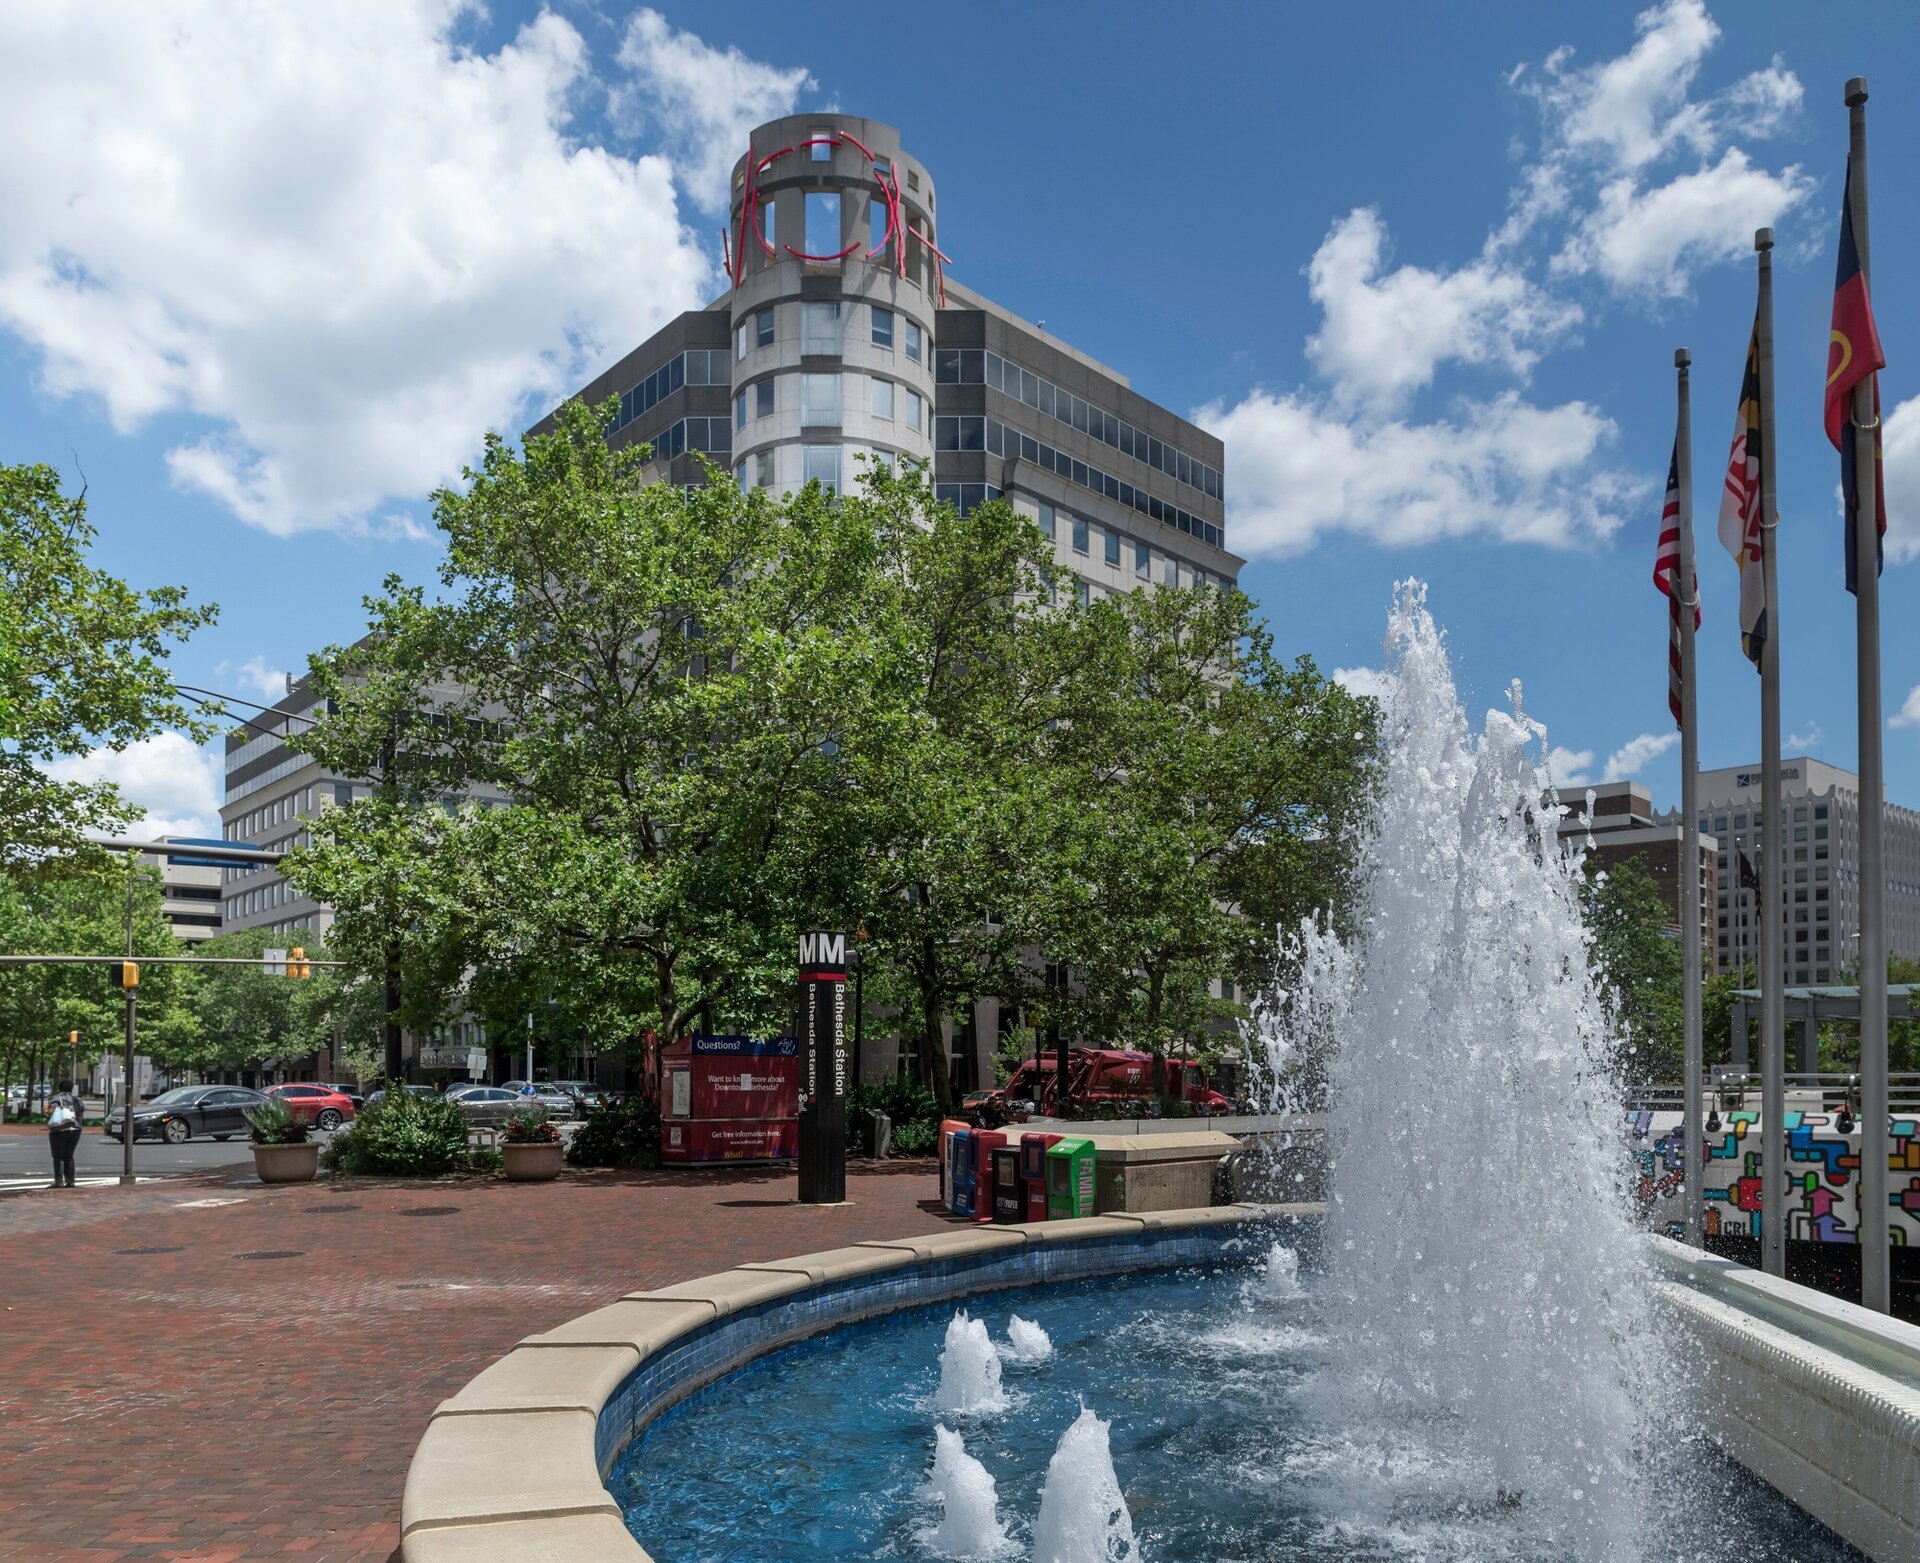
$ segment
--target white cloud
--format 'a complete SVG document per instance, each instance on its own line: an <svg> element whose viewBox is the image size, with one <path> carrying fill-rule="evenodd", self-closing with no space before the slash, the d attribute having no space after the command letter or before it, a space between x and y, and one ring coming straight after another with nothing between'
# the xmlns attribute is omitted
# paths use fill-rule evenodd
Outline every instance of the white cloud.
<svg viewBox="0 0 1920 1563"><path fill-rule="evenodd" d="M1484 255L1459 271L1437 272L1409 264L1381 273L1388 235L1376 208L1359 208L1334 224L1307 268L1310 294L1324 314L1320 330L1306 343L1309 356L1343 400L1396 402L1431 382L1436 366L1447 361L1495 365L1524 377L1538 360L1542 347L1564 337L1582 318L1578 306L1551 299L1517 270Z"/></svg>
<svg viewBox="0 0 1920 1563"><path fill-rule="evenodd" d="M1546 762L1547 777L1558 790L1590 786L1593 780L1590 774L1596 756L1591 749L1575 751L1553 745L1548 752Z"/></svg>
<svg viewBox="0 0 1920 1563"><path fill-rule="evenodd" d="M1645 489L1645 480L1596 466L1596 458L1614 439L1615 425L1585 402L1540 408L1511 393L1464 407L1453 421L1348 423L1309 396L1255 392L1230 410L1217 404L1197 410L1195 420L1227 442L1233 474L1229 503L1232 541L1243 554L1277 556L1300 552L1332 533L1347 532L1397 546L1468 537L1569 547L1604 541L1622 524L1626 505Z"/></svg>
<svg viewBox="0 0 1920 1563"><path fill-rule="evenodd" d="M50 763L44 770L57 781L112 782L126 800L145 812L144 829L155 835L167 834L214 838L220 835L219 810L223 787L222 761L218 756L193 744L185 735L169 729L117 751L105 748Z"/></svg>
<svg viewBox="0 0 1920 1563"><path fill-rule="evenodd" d="M1818 748L1824 740L1824 734L1819 722L1816 720L1809 723L1805 730L1790 735L1787 740L1787 745L1790 749L1803 751Z"/></svg>
<svg viewBox="0 0 1920 1563"><path fill-rule="evenodd" d="M1883 416L1882 443L1882 463L1887 495L1887 531L1884 542L1887 563L1906 563L1920 558L1920 396L1899 404Z"/></svg>
<svg viewBox="0 0 1920 1563"><path fill-rule="evenodd" d="M490 55L465 47L459 33L480 13L474 0L343 0L327 5L233 7L216 0L183 0L167 6L0 7L0 143L33 151L0 164L0 322L33 348L49 394L97 397L116 430L133 431L160 414L186 414L210 425L168 452L171 476L275 534L313 527L382 528L387 499L414 500L457 475L487 426L515 428L529 408L558 398L614 352L626 350L716 284L711 248L683 227L666 158L622 158L574 137L570 103L595 87L581 35L563 18L543 12Z"/></svg>
<svg viewBox="0 0 1920 1563"><path fill-rule="evenodd" d="M1920 685L1916 685L1908 694L1900 710L1889 719L1889 725L1895 727L1920 727Z"/></svg>
<svg viewBox="0 0 1920 1563"><path fill-rule="evenodd" d="M748 136L755 126L794 112L799 94L817 85L805 68L781 69L752 60L732 47L719 51L691 33L676 32L658 12L643 8L630 18L617 58L633 75L632 86L615 92L616 111L625 119L643 122L658 133L679 162L678 175L683 188L704 210L723 214L729 209L731 165L747 150Z"/></svg>
<svg viewBox="0 0 1920 1563"><path fill-rule="evenodd" d="M1654 759L1671 749L1680 741L1677 731L1658 734L1642 734L1631 739L1608 757L1601 780L1611 782L1633 778Z"/></svg>
<svg viewBox="0 0 1920 1563"><path fill-rule="evenodd" d="M240 689L252 691L269 703L282 699L287 692L288 672L268 664L264 656L256 655L239 665L224 660L215 667L216 676L231 678Z"/></svg>
<svg viewBox="0 0 1920 1563"><path fill-rule="evenodd" d="M1393 679L1382 670L1365 666L1349 668L1336 668L1332 675L1332 681L1355 695L1384 700L1393 687Z"/></svg>

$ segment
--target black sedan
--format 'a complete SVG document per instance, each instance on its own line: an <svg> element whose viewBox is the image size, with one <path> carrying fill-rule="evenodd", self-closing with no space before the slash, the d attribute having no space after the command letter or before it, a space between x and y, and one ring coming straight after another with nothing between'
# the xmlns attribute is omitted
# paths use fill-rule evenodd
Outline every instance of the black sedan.
<svg viewBox="0 0 1920 1563"><path fill-rule="evenodd" d="M149 1137L178 1145L198 1135L224 1141L249 1131L245 1113L265 1105L267 1098L261 1093L244 1087L215 1085L176 1088L135 1107L134 1140ZM120 1139L123 1121L116 1112L104 1126L104 1133Z"/></svg>

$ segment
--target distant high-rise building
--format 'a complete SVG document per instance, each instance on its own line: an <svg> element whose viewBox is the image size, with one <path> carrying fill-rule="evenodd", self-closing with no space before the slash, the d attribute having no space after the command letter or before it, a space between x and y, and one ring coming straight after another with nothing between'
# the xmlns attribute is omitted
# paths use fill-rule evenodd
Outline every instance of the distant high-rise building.
<svg viewBox="0 0 1920 1563"><path fill-rule="evenodd" d="M142 862L158 872L162 894L162 912L177 938L189 943L200 942L222 932L222 865L213 860L163 856L142 853ZM161 836L158 843L172 846L221 845L218 841L177 836Z"/></svg>
<svg viewBox="0 0 1920 1563"><path fill-rule="evenodd" d="M1713 950L1715 841L1699 830L1689 834L1674 817L1655 817L1649 790L1641 782L1603 782L1588 788L1567 788L1560 801L1574 811L1561 821L1560 834L1563 846L1583 848L1597 867L1608 868L1630 859L1644 866L1666 900L1671 927L1677 936L1682 926L1683 864L1690 863L1700 882L1700 911L1703 952Z"/></svg>
<svg viewBox="0 0 1920 1563"><path fill-rule="evenodd" d="M1804 756L1782 762L1786 797L1784 882L1787 899L1785 981L1796 986L1837 982L1857 962L1859 934L1859 824L1861 804L1856 774ZM1695 828L1716 838L1714 953L1718 970L1759 963L1757 893L1741 889L1740 854L1746 855L1757 872L1766 828L1761 802L1762 772L1757 764L1701 772L1699 782L1700 811ZM1920 813L1884 802L1888 952L1908 958L1920 957ZM1664 822L1677 822L1676 811L1660 816Z"/></svg>

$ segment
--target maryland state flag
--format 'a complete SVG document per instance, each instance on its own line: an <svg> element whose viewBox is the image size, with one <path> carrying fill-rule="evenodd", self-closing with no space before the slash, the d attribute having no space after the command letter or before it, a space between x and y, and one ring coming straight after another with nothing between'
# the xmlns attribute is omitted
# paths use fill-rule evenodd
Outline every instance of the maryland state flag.
<svg viewBox="0 0 1920 1563"><path fill-rule="evenodd" d="M1691 592L1677 589L1681 570L1680 499L1677 465L1678 443L1676 438L1662 511L1653 582L1669 602L1669 706L1677 727L1684 727L1681 648L1683 599L1690 595L1695 599L1694 622L1696 630L1701 622L1696 578Z"/></svg>
<svg viewBox="0 0 1920 1563"><path fill-rule="evenodd" d="M1738 414L1718 521L1719 540L1733 557L1740 574L1739 619L1743 652L1758 670L1769 629L1766 619L1763 567L1765 536L1761 523L1762 499L1761 466L1762 448L1757 314L1748 352Z"/></svg>
<svg viewBox="0 0 1920 1563"><path fill-rule="evenodd" d="M1886 366L1873 317L1866 279L1861 266L1852 221L1853 169L1849 158L1841 228L1824 409L1826 432L1841 454L1843 500L1846 522L1846 584L1857 595L1857 523L1859 499L1856 465L1856 428L1853 418L1853 392L1860 382ZM1874 447L1878 575L1883 560L1886 514L1880 443L1878 381L1873 386Z"/></svg>

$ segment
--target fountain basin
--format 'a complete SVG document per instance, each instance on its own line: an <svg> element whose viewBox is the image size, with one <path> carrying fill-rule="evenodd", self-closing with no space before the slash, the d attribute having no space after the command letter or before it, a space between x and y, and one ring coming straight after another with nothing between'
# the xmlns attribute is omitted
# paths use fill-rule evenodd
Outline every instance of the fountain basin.
<svg viewBox="0 0 1920 1563"><path fill-rule="evenodd" d="M1185 1266L1243 1264L1287 1232L1312 1248L1320 1207L1229 1207L1007 1227L962 1229L774 1261L627 1298L525 1342L437 1409L410 1471L403 1511L403 1556L410 1563L452 1563L502 1557L644 1563L648 1555L628 1532L607 1482L634 1437L662 1413L754 1359L853 1320L1020 1287ZM1664 1392L1694 1395L1727 1453L1868 1555L1880 1559L1920 1557L1915 1528L1920 1476L1920 1331L1653 1239L1657 1252L1661 1309L1690 1344L1683 1356L1701 1369L1696 1382Z"/></svg>

